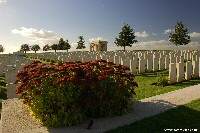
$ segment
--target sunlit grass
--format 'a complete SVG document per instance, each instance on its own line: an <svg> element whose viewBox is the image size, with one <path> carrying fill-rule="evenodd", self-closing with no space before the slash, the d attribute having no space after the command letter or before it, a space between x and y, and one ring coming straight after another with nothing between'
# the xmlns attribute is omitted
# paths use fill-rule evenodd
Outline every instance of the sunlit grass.
<svg viewBox="0 0 200 133"><path fill-rule="evenodd" d="M193 79L189 81L185 81L180 83L177 83L163 87L157 86L153 84L156 83L156 79L157 77L160 73L166 76L168 76L168 70L164 70L166 71L153 72L141 74L139 74L135 76L135 80L138 84L138 86L139 87L135 88L136 96L134 96L135 100L136 98L137 100L146 98L161 94L163 94L172 91L182 89L186 87L195 85L200 84L200 79Z"/></svg>

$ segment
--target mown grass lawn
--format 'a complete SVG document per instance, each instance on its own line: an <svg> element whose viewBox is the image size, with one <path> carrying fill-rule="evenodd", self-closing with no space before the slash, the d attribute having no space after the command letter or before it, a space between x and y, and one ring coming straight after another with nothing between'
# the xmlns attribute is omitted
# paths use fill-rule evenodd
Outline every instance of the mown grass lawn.
<svg viewBox="0 0 200 133"><path fill-rule="evenodd" d="M136 122L129 125L126 125L107 132L105 133L160 133L165 132L164 129L197 129L197 132L200 132L200 99L199 99L192 101L192 102L167 111L157 115L146 118Z"/></svg>
<svg viewBox="0 0 200 133"><path fill-rule="evenodd" d="M152 72L141 74L136 74L135 76L135 80L138 84L138 86L139 87L135 88L136 96L133 97L138 100L150 97L157 95L166 93L172 91L195 85L200 84L200 79L193 79L189 81L185 81L180 83L177 83L163 87L157 86L152 84L156 83L157 75L161 74L165 76L168 76L168 70L164 70L166 71Z"/></svg>

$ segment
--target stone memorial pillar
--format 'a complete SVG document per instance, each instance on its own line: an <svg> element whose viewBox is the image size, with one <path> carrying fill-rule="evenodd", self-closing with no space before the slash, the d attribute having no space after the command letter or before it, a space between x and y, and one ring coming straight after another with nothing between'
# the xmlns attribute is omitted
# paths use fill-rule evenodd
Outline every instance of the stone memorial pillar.
<svg viewBox="0 0 200 133"><path fill-rule="evenodd" d="M192 77L192 62L191 61L187 61L186 64L186 69L185 76L185 80L190 80Z"/></svg>
<svg viewBox="0 0 200 133"><path fill-rule="evenodd" d="M149 57L147 60L147 72L151 72L153 69L152 70L153 62L152 57Z"/></svg>
<svg viewBox="0 0 200 133"><path fill-rule="evenodd" d="M167 54L165 57L165 69L167 69L168 71L169 67L169 58Z"/></svg>
<svg viewBox="0 0 200 133"><path fill-rule="evenodd" d="M184 63L180 63L182 62L176 64L177 66L177 82L182 82L184 79Z"/></svg>
<svg viewBox="0 0 200 133"><path fill-rule="evenodd" d="M131 73L136 74L137 72L137 60L134 60L130 59L130 72L133 72Z"/></svg>
<svg viewBox="0 0 200 133"><path fill-rule="evenodd" d="M169 68L169 81L172 85L172 83L176 83L176 64L174 63L170 63Z"/></svg>
<svg viewBox="0 0 200 133"><path fill-rule="evenodd" d="M193 70L192 77L194 78L198 78L199 74L199 62L197 61L192 61L192 66Z"/></svg>
<svg viewBox="0 0 200 133"><path fill-rule="evenodd" d="M159 70L164 70L165 68L165 66L164 61L162 57L160 57L159 60Z"/></svg>
<svg viewBox="0 0 200 133"><path fill-rule="evenodd" d="M143 58L139 58L139 73L144 73L145 71L145 60Z"/></svg>
<svg viewBox="0 0 200 133"><path fill-rule="evenodd" d="M158 57L157 59L156 55L154 55L153 60L153 71L158 71Z"/></svg>

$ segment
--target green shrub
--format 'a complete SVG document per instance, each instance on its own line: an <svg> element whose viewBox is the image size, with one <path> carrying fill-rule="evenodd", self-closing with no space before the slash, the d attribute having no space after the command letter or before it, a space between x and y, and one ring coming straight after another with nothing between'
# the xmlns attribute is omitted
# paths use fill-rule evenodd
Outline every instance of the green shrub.
<svg viewBox="0 0 200 133"><path fill-rule="evenodd" d="M26 59L32 58L30 56L26 55L25 56Z"/></svg>
<svg viewBox="0 0 200 133"><path fill-rule="evenodd" d="M134 80L134 75L130 73L125 73L129 68L125 66L120 65L118 66L111 62L107 62L104 60L98 60L94 62L88 62L84 63L80 62L67 62L53 66L54 65L47 66L38 61L36 61L29 65L24 67L17 75L18 80L15 82L19 82L16 92L22 100L23 99L24 103L27 104L32 111L35 117L43 122L43 124L47 126L56 127L70 125L74 125L91 118L105 117L117 115L121 115L131 110L132 108L132 103L131 99L133 94L135 94L134 88L138 85Z"/></svg>
<svg viewBox="0 0 200 133"><path fill-rule="evenodd" d="M64 62L62 60L58 60L57 64L60 65Z"/></svg>
<svg viewBox="0 0 200 133"><path fill-rule="evenodd" d="M55 63L56 61L54 59L50 59L50 61L51 63Z"/></svg>
<svg viewBox="0 0 200 133"><path fill-rule="evenodd" d="M164 76L163 74L159 74L157 77L157 82L156 82L158 86L164 87L164 86L168 85L168 77Z"/></svg>
<svg viewBox="0 0 200 133"><path fill-rule="evenodd" d="M50 62L50 59L46 59L46 62Z"/></svg>

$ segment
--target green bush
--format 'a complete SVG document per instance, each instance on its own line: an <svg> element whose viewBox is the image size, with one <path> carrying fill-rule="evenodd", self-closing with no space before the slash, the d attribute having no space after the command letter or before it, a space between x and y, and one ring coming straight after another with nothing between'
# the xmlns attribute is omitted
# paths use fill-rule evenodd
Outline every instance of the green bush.
<svg viewBox="0 0 200 133"><path fill-rule="evenodd" d="M46 62L50 62L50 59L46 59Z"/></svg>
<svg viewBox="0 0 200 133"><path fill-rule="evenodd" d="M164 87L164 86L168 85L168 77L164 76L163 74L159 74L157 77L157 82L156 82L158 86Z"/></svg>
<svg viewBox="0 0 200 133"><path fill-rule="evenodd" d="M50 61L52 64L56 62L54 59L50 59Z"/></svg>
<svg viewBox="0 0 200 133"><path fill-rule="evenodd" d="M64 62L62 60L58 60L57 64L60 65Z"/></svg>
<svg viewBox="0 0 200 133"><path fill-rule="evenodd" d="M27 59L31 58L31 56L25 55L26 60Z"/></svg>
<svg viewBox="0 0 200 133"><path fill-rule="evenodd" d="M130 73L125 72L130 69L125 66L120 65L118 66L111 62L107 62L104 60L98 60L94 62L88 62L84 63L80 62L67 62L53 66L54 65L47 66L38 61L36 61L25 67L17 74L18 81L17 79L16 83L19 83L16 92L19 96L29 107L32 111L35 117L41 121L42 121L44 125L52 127L57 127L61 126L74 125L91 118L105 117L117 115L121 115L131 110L132 108L132 103L131 98L135 93L134 88L138 85L134 80L134 75Z"/></svg>

